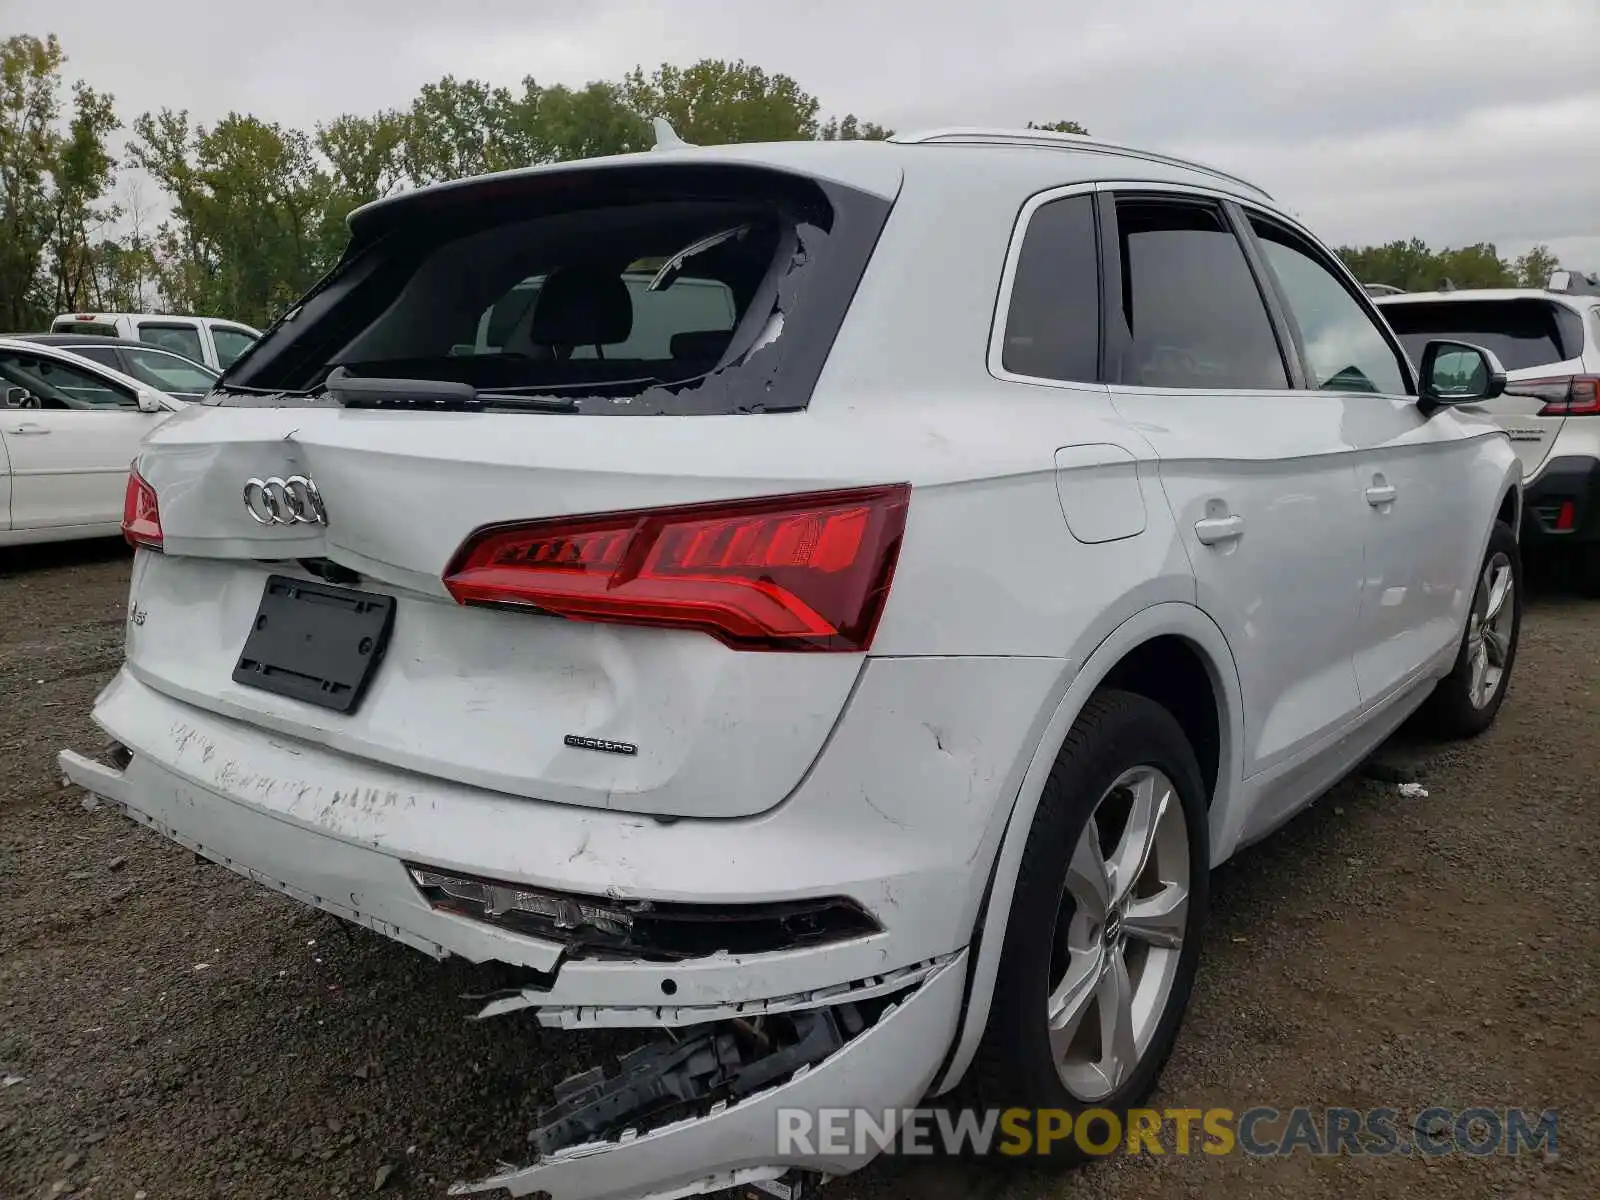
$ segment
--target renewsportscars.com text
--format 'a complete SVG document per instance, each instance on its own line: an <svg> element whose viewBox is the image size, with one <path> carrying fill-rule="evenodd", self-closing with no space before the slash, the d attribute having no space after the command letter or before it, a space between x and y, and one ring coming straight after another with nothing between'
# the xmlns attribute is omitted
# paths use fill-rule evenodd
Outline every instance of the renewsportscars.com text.
<svg viewBox="0 0 1600 1200"><path fill-rule="evenodd" d="M1124 1119L1104 1108L1076 1113L1058 1109L958 1110L915 1108L872 1111L860 1109L781 1109L778 1114L778 1151L782 1154L999 1155L1021 1157L1079 1152L1090 1155L1187 1155L1275 1157L1287 1155L1385 1157L1515 1154L1556 1151L1558 1114L1553 1110L1430 1107L1408 1114L1396 1109L1254 1107L1240 1111L1223 1108L1134 1109Z"/></svg>

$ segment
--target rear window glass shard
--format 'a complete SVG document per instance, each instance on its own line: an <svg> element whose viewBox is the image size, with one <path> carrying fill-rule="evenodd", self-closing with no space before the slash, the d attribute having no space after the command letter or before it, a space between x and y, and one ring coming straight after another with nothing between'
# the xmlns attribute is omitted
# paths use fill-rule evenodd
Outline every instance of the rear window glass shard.
<svg viewBox="0 0 1600 1200"><path fill-rule="evenodd" d="M890 209L890 201L839 184L766 169L720 165L622 168L500 178L407 198L379 220L362 220L338 270L306 302L298 319L274 327L228 377L216 403L254 407L290 403L289 394L321 391L329 375L464 385L482 394L560 395L580 414L633 415L791 411L805 407Z"/></svg>

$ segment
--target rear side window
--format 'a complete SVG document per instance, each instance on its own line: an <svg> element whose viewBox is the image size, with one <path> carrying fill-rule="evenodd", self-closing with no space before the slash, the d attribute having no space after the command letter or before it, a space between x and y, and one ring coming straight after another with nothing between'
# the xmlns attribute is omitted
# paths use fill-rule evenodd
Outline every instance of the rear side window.
<svg viewBox="0 0 1600 1200"><path fill-rule="evenodd" d="M0 385L6 388L9 396L17 388L23 389L29 399L18 406L62 410L109 410L138 407L135 397L92 374L51 359L10 352L0 353Z"/></svg>
<svg viewBox="0 0 1600 1200"><path fill-rule="evenodd" d="M94 335L115 338L118 334L115 324L78 321L68 319L58 319L51 325L51 332Z"/></svg>
<svg viewBox="0 0 1600 1200"><path fill-rule="evenodd" d="M221 367L225 369L244 353L256 340L253 336L241 330L212 326L211 331L218 361Z"/></svg>
<svg viewBox="0 0 1600 1200"><path fill-rule="evenodd" d="M147 344L162 348L195 360L203 360L203 353L200 335L197 327L182 324L145 322L138 325L139 340Z"/></svg>
<svg viewBox="0 0 1600 1200"><path fill-rule="evenodd" d="M130 373L143 382L168 392L207 392L215 381L215 374L199 364L152 349L135 348L131 345L124 353Z"/></svg>
<svg viewBox="0 0 1600 1200"><path fill-rule="evenodd" d="M1052 200L1038 207L1029 221L1015 268L1001 351L1001 366L1008 372L1029 377L1066 381L1092 381L1097 380L1101 315L1097 239L1093 196L1081 195Z"/></svg>
<svg viewBox="0 0 1600 1200"><path fill-rule="evenodd" d="M1432 340L1452 340L1480 346L1494 353L1506 370L1517 371L1557 364L1581 356L1583 348L1582 319L1565 307L1532 297L1525 299L1471 299L1383 303L1380 308L1414 363L1420 362L1426 343Z"/></svg>
<svg viewBox="0 0 1600 1200"><path fill-rule="evenodd" d="M1211 203L1135 197L1118 199L1116 208L1122 275L1121 352L1120 383L1147 387L1209 389L1288 389L1288 375L1268 312L1243 250L1220 208Z"/></svg>
<svg viewBox="0 0 1600 1200"><path fill-rule="evenodd" d="M463 384L499 404L508 396L559 396L582 412L602 416L789 411L805 407L889 212L890 201L828 181L726 164L619 168L471 181L448 191L402 198L357 220L341 267L237 365L218 400L228 405L263 404L328 401L322 385L332 371L404 385L417 379Z"/></svg>

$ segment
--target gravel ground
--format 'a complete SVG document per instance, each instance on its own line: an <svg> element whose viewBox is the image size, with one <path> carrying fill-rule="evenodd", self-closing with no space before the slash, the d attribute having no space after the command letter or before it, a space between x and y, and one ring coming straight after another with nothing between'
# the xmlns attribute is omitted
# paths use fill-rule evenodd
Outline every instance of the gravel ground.
<svg viewBox="0 0 1600 1200"><path fill-rule="evenodd" d="M461 993L485 986L479 973L445 966L255 888L60 788L52 759L58 747L99 748L89 704L119 661L127 560L120 547L96 544L0 555L0 1197L322 1197L373 1193L434 1198L446 1183L521 1155L539 1092L609 1045L542 1032L530 1016L468 1024ZM1439 1161L1172 1157L1110 1160L1057 1176L984 1167L885 1163L826 1189L834 1197L1265 1197L1600 1197L1600 908L1594 864L1600 855L1600 607L1549 589L1531 602L1512 693L1495 729L1475 745L1437 748L1404 742L1385 753L1421 763L1428 798L1402 799L1393 782L1352 778L1280 833L1219 872L1205 961L1186 1029L1155 1102L1169 1107L1335 1105L1559 1108L1557 1154Z"/></svg>

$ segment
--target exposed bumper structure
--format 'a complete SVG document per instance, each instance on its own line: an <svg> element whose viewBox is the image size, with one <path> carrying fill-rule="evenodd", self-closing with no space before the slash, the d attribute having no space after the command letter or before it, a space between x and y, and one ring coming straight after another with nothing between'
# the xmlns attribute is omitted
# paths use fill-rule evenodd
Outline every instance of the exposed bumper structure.
<svg viewBox="0 0 1600 1200"><path fill-rule="evenodd" d="M452 1194L475 1194L504 1188L515 1197L543 1193L555 1200L668 1200L780 1177L793 1170L840 1176L860 1168L875 1155L871 1143L844 1155L807 1154L785 1149L781 1135L783 1111L858 1107L875 1114L916 1104L929 1088L955 1030L961 1006L966 959L964 953L931 973L918 987L879 1014L877 1022L818 1064L799 1068L786 1082L699 1116L645 1133L566 1147L532 1165L452 1188Z"/></svg>
<svg viewBox="0 0 1600 1200"><path fill-rule="evenodd" d="M168 838L262 885L439 957L496 960L529 969L528 983L487 999L479 1017L532 1008L547 1028L651 1027L678 1030L677 1042L755 1033L759 1047L740 1082L700 1086L665 1110L643 1102L540 1143L533 1164L457 1190L548 1194L555 1200L661 1200L793 1176L809 1180L856 1170L878 1151L871 1143L834 1156L781 1144L780 1110L861 1107L877 1113L918 1104L934 1081L961 1020L976 881L987 868L994 805L981 802L1016 786L969 744L954 743L917 713L906 732L934 753L886 759L883 777L912 775L915 791L830 779L827 757L812 771L809 797L748 821L662 823L651 818L531 802L406 773L244 725L156 691L126 667L96 701L95 720L128 751L110 765L64 750L58 760L65 776ZM648 899L732 905L844 895L873 915L878 931L824 944L753 954L724 952L670 962L598 957L432 903L407 864L417 862L627 903ZM921 692L934 704L965 703L925 688L913 659L887 665L855 700L874 709L864 726L882 731L884 709L909 709L905 694ZM1043 688L1054 665L1020 664ZM975 669L1012 672L1015 664L993 659ZM855 736L848 718L834 734L835 744ZM803 1034L824 1024L834 1031L832 1041Z"/></svg>

